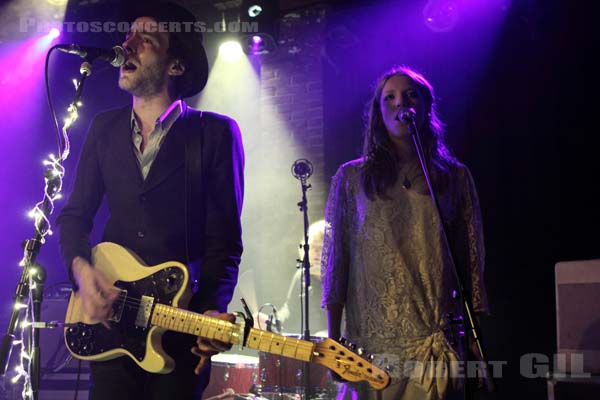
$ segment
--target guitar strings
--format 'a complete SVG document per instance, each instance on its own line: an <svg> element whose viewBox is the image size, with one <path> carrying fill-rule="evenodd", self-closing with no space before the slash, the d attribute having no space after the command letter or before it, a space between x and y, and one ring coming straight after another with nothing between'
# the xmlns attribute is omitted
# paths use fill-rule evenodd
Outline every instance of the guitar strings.
<svg viewBox="0 0 600 400"><path fill-rule="evenodd" d="M128 296L127 292L122 290L119 294L115 302L120 302L124 306L128 306L134 308L134 309L139 308L142 303L142 299L130 297ZM235 327L237 325L217 318L216 318L195 313L195 316L199 317L207 323L218 325L226 325L230 324ZM188 310L180 310L186 313L194 313ZM170 307L172 306L166 305L164 305Z"/></svg>

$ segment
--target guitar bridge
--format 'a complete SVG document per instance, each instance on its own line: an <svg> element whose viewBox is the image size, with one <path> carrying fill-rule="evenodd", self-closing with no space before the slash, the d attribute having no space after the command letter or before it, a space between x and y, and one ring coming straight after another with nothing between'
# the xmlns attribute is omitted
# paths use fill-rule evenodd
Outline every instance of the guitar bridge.
<svg viewBox="0 0 600 400"><path fill-rule="evenodd" d="M136 326L142 328L146 328L148 327L152 309L154 301L154 298L149 296L142 296L140 302L139 308L137 312L135 323Z"/></svg>

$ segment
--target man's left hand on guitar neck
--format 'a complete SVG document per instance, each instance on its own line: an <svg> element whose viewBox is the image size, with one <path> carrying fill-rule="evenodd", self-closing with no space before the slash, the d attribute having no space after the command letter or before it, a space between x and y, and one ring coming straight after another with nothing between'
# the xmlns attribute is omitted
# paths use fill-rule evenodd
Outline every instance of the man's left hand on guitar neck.
<svg viewBox="0 0 600 400"><path fill-rule="evenodd" d="M194 370L194 374L199 375L207 364L211 356L229 350L233 345L216 340L212 340L200 337L198 337L195 345L191 350L191 352L200 358L199 361ZM228 321L234 323L236 318L233 314L221 313L215 310L208 310L203 314L205 315Z"/></svg>

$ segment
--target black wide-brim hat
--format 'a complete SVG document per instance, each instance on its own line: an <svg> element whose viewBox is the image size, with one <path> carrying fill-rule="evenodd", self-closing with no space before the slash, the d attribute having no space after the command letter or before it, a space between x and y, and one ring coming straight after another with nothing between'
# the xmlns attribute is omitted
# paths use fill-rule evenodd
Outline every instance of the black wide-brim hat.
<svg viewBox="0 0 600 400"><path fill-rule="evenodd" d="M175 3L150 1L145 3L138 3L128 8L125 12L128 20L132 22L139 17L150 17L163 24L158 27L166 26L170 35L170 41L169 46L171 54L181 60L185 67L185 72L176 82L177 95L181 97L191 97L199 93L206 85L208 78L209 67L206 53L202 41L202 34L198 31L197 19L190 11Z"/></svg>

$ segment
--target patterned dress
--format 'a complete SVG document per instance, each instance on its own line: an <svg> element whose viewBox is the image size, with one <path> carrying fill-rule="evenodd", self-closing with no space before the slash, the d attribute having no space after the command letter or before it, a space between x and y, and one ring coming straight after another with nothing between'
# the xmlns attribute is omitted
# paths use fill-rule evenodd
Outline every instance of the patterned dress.
<svg viewBox="0 0 600 400"><path fill-rule="evenodd" d="M441 234L439 219L418 164L408 164L401 168L397 182L388 192L391 199L367 199L361 180L363 158L342 165L333 178L326 210L326 228L322 259L323 293L322 306L342 304L345 312L345 337L375 354L389 367L393 385L383 393L385 399L400 399L415 387L421 395L410 398L443 399L458 356L449 339L448 314L460 311L460 301L452 296L456 287L450 254ZM487 303L483 280L484 249L480 210L472 177L466 166L458 163L448 170L444 191L436 193L459 269L476 312L486 311ZM337 397L365 399L374 398L365 384L344 384L340 392L353 395Z"/></svg>

